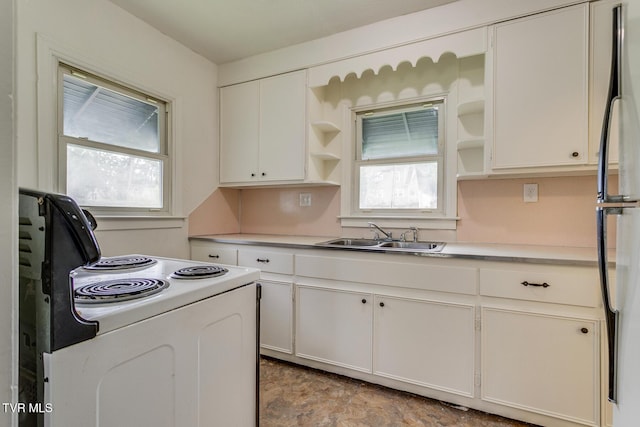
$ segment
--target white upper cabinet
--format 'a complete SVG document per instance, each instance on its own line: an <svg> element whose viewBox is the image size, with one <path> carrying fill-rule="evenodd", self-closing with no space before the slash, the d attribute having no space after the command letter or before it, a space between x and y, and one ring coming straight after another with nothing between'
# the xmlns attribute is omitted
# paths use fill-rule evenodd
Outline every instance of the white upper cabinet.
<svg viewBox="0 0 640 427"><path fill-rule="evenodd" d="M220 94L220 184L243 185L250 185L270 183L281 181L303 181L305 176L306 132L306 70L286 74L222 88Z"/></svg>
<svg viewBox="0 0 640 427"><path fill-rule="evenodd" d="M304 180L305 160L306 122L306 70L269 78L260 81L260 160L260 178L268 181L281 180Z"/></svg>
<svg viewBox="0 0 640 427"><path fill-rule="evenodd" d="M531 167L561 166L586 164L589 158L588 147L588 5L584 4L498 24L494 27L493 44L493 140L492 167L496 173L501 169Z"/></svg>
<svg viewBox="0 0 640 427"><path fill-rule="evenodd" d="M220 92L221 111L220 116L221 120L220 139L220 182L237 182L246 181L251 178L255 179L258 171L259 145L259 86L259 82L251 82L222 88Z"/></svg>

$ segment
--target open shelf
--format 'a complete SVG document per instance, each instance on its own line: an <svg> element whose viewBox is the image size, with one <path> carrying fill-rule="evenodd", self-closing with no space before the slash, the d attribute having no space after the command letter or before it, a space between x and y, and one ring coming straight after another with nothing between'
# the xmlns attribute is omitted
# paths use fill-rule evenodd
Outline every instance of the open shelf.
<svg viewBox="0 0 640 427"><path fill-rule="evenodd" d="M484 138L479 137L477 138L469 138L457 141L457 149L460 150L465 150L477 148L484 148Z"/></svg>
<svg viewBox="0 0 640 427"><path fill-rule="evenodd" d="M484 107L485 103L484 99L478 99L474 100L468 101L458 104L458 115L459 117L467 115L476 114L480 114L484 113Z"/></svg>
<svg viewBox="0 0 640 427"><path fill-rule="evenodd" d="M340 132L341 129L334 123L330 121L323 120L319 120L311 123L312 126L324 133L335 133Z"/></svg>
<svg viewBox="0 0 640 427"><path fill-rule="evenodd" d="M328 161L334 160L332 161L338 161L341 159L340 156L336 155L332 153L324 152L312 152L311 155L312 156L318 159Z"/></svg>

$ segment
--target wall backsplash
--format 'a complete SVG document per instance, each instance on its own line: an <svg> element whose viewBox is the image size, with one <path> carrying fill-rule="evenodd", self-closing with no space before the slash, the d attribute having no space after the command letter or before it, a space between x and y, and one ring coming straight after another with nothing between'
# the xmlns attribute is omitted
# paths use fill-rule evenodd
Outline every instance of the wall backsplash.
<svg viewBox="0 0 640 427"><path fill-rule="evenodd" d="M220 234L238 233L240 230L239 190L223 188L219 188L213 193L189 215L189 236L199 235Z"/></svg>
<svg viewBox="0 0 640 427"><path fill-rule="evenodd" d="M524 244L587 247L596 247L595 224L595 212L596 176L570 177L461 181L458 185L458 213L461 219L458 224L457 233L457 241ZM525 203L523 199L523 183L538 183L539 202ZM615 236L615 219L612 218L609 227L611 236ZM617 177L612 177L610 181L611 188L617 187ZM610 239L610 245L615 247L615 239Z"/></svg>
<svg viewBox="0 0 640 427"><path fill-rule="evenodd" d="M338 217L340 210L340 187L307 187L299 188L241 189L241 233L276 234L319 236L337 236L341 234L341 229ZM309 193L311 197L311 206L301 207L299 201L299 193Z"/></svg>
<svg viewBox="0 0 640 427"><path fill-rule="evenodd" d="M459 220L455 240L471 242L588 247L595 247L595 196L596 176L569 177L550 178L500 179L462 181L458 183L458 212ZM189 216L189 235L198 235L236 233L322 236L362 235L358 230L342 228L338 217L340 213L340 187L297 187L296 188L232 189L218 189L197 209ZM523 183L537 183L539 187L539 202L526 204L523 199ZM311 193L311 207L299 207L299 193ZM615 219L611 217L609 226L610 234L615 237ZM612 177L610 184L612 189L617 186L617 177ZM428 233L422 231L421 238L429 238ZM610 239L610 245L615 247L615 239Z"/></svg>

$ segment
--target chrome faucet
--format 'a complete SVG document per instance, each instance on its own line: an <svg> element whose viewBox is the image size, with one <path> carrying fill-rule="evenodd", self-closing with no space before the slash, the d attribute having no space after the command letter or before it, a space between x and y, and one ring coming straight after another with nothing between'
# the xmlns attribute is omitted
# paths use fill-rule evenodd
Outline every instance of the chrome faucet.
<svg viewBox="0 0 640 427"><path fill-rule="evenodd" d="M381 232L384 236L385 235L387 240L392 240L392 234L393 233L384 231L384 230L374 223L372 222L368 222L370 228L374 228ZM379 240L380 238L377 232L373 232L375 233L375 237L374 238L375 240Z"/></svg>
<svg viewBox="0 0 640 427"><path fill-rule="evenodd" d="M409 230L405 231L401 234L401 241L406 241L406 239L405 235L410 232L414 233L413 234L412 239L413 242L418 242L418 231L417 227L410 227Z"/></svg>

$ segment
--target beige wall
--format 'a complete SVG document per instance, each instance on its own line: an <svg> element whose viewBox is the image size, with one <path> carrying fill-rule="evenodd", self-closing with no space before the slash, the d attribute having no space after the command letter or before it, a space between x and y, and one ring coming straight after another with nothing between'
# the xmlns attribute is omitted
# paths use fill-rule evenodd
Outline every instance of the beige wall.
<svg viewBox="0 0 640 427"><path fill-rule="evenodd" d="M57 170L57 140L55 128L55 57L61 58L94 72L173 101L172 108L173 118L172 125L174 161L171 168L175 178L172 214L178 218L174 221L127 221L98 218L98 240L105 256L136 252L182 258L189 258L187 221L182 221L217 188L218 173L217 88L217 66L107 0L32 0L16 2L16 74L17 108L16 123L18 167L18 185L48 191L58 191ZM69 21L74 25L63 25Z"/></svg>
<svg viewBox="0 0 640 427"><path fill-rule="evenodd" d="M458 214L460 218L455 237L456 241L588 247L595 247L595 176L478 180L474 181L461 181L458 185ZM190 217L190 235L237 233L325 236L352 235L360 236L362 232L352 229L341 228L338 217L340 213L340 190L336 187L311 187L304 188L225 190L230 192L237 191L238 197L225 197L215 194ZM539 187L539 201L535 203L524 203L522 197L524 183L537 183ZM299 207L300 192L312 193L312 207ZM227 219L234 208L226 203L239 204L237 222ZM610 184L613 189L617 186L617 180L614 176ZM610 226L611 236L615 235L613 222ZM615 241L610 241L611 247L615 246ZM422 232L421 238L429 234Z"/></svg>

